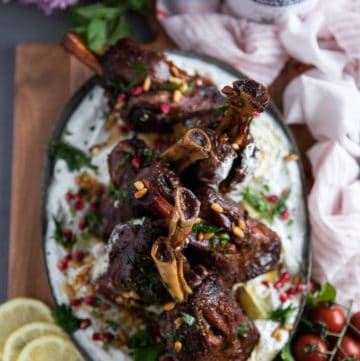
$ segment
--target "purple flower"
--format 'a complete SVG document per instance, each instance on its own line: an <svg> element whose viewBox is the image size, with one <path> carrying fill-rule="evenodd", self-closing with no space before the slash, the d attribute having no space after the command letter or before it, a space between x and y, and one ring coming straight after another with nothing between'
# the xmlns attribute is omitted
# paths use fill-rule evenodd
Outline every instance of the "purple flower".
<svg viewBox="0 0 360 361"><path fill-rule="evenodd" d="M20 0L22 3L27 4L36 4L44 11L46 15L51 15L54 9L62 9L62 10L72 5L76 4L79 0Z"/></svg>

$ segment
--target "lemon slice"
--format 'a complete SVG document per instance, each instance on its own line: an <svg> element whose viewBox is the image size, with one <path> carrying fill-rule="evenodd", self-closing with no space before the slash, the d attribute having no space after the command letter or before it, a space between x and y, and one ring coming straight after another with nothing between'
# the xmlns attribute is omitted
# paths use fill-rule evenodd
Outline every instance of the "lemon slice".
<svg viewBox="0 0 360 361"><path fill-rule="evenodd" d="M50 335L37 338L32 341L25 346L18 357L16 361L85 361L81 356L77 350L69 340L59 336Z"/></svg>
<svg viewBox="0 0 360 361"><path fill-rule="evenodd" d="M32 322L21 327L12 333L6 340L3 352L3 361L16 361L18 356L23 348L30 342L34 339L42 336L51 335L56 335L65 336L65 335L61 328L60 328L54 324L43 322Z"/></svg>
<svg viewBox="0 0 360 361"><path fill-rule="evenodd" d="M240 304L249 318L253 319L268 319L271 311L271 307L265 299L257 295L253 286L245 285L239 289L238 298Z"/></svg>
<svg viewBox="0 0 360 361"><path fill-rule="evenodd" d="M17 298L7 302L0 306L0 361L1 359L5 342L8 336L19 327L27 323L39 321L52 322L52 318L50 313L50 309L43 303L37 300L26 298Z"/></svg>

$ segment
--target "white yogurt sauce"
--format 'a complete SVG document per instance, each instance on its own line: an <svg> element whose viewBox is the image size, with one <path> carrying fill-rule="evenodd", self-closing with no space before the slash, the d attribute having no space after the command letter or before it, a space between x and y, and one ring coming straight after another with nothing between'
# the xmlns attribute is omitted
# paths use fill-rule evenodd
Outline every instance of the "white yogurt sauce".
<svg viewBox="0 0 360 361"><path fill-rule="evenodd" d="M282 159L292 151L291 145L280 128L270 114L265 112L253 121L251 128L251 132L260 151L259 157L253 177L245 182L255 189L261 189L265 183L271 187L271 193L278 194L283 190L292 187L287 203L289 211L294 222L290 228L286 222L276 218L272 224L267 223L280 236L284 250L282 255L284 264L291 273L295 274L299 272L302 259L302 251L305 228L305 206L303 202L303 191L301 185L299 168L297 162ZM74 180L75 175L85 170L92 174L90 169L83 169L75 173L69 172L63 160L56 160L54 175L48 191L47 214L49 221L47 230L46 253L46 261L50 270L50 279L57 303L68 303L68 298L61 290L61 286L64 281L64 275L56 267L57 261L65 256L65 252L62 247L58 245L52 237L54 230L52 215L59 217L70 213L70 208L64 197L65 192L76 187ZM102 89L96 86L92 89L72 115L69 120L62 139L87 152L91 146L105 141L108 136L105 126L104 115L108 110L107 103ZM288 339L288 331L282 331L282 341L278 341L270 335L280 324L269 320L255 320L261 335L260 341L250 358L251 361L263 361L272 360L276 354L286 343ZM169 55L170 59L180 67L191 73L197 72L212 79L219 88L236 80L231 74L201 60L189 58L179 55ZM112 348L108 351L104 351L96 343L91 340L92 329L96 329L100 321L92 319L94 327L76 332L74 336L79 343L97 361L126 361L131 359L126 353ZM102 274L107 267L106 247L97 246L95 241L89 240L80 240L80 248L85 246L95 257L103 259L103 266L93 270L93 275ZM92 162L99 167L99 177L102 182L109 183L109 178L106 159L113 146L102 149L97 155L92 157ZM271 286L268 290L261 284L261 276L249 282L257 288L258 296L264 297L263 293L267 292L266 299L275 310L280 304L277 291ZM239 184L239 188L229 195L238 202L242 199L241 193L244 186ZM300 300L299 295L284 303L284 307L291 303L298 307ZM78 223L85 212L76 212L73 222ZM90 317L81 307L77 314L81 317ZM121 319L120 312L112 310L115 319ZM291 315L291 323L296 319L297 311ZM225 172L230 164L220 168Z"/></svg>

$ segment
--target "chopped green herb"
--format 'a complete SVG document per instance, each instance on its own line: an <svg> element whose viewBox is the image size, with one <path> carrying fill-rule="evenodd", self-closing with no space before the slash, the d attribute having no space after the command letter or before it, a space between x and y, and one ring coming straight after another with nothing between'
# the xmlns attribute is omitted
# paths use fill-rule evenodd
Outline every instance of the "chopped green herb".
<svg viewBox="0 0 360 361"><path fill-rule="evenodd" d="M295 359L292 354L289 342L281 351L280 356L282 361L295 361Z"/></svg>
<svg viewBox="0 0 360 361"><path fill-rule="evenodd" d="M73 146L68 143L61 141L51 141L49 144L48 151L49 157L53 159L62 159L66 162L67 166L70 171L80 170L82 166L83 167L89 167L95 171L99 168L91 163L91 157L87 155L81 150Z"/></svg>
<svg viewBox="0 0 360 361"><path fill-rule="evenodd" d="M170 287L167 283L163 282L162 283L164 287L164 288L168 290Z"/></svg>
<svg viewBox="0 0 360 361"><path fill-rule="evenodd" d="M146 148L143 153L143 155L145 159L147 162L151 162L153 160L154 152L152 149Z"/></svg>
<svg viewBox="0 0 360 361"><path fill-rule="evenodd" d="M132 64L129 66L133 71L138 73L145 77L147 76L147 69L146 65L141 63L136 63L138 64Z"/></svg>
<svg viewBox="0 0 360 361"><path fill-rule="evenodd" d="M53 235L53 239L55 239L55 241L63 246L67 246L72 245L75 243L76 243L76 237L74 236L70 239L65 238L63 230L63 226L61 221L57 220L55 216L53 215L52 217L55 225L55 229Z"/></svg>
<svg viewBox="0 0 360 361"><path fill-rule="evenodd" d="M117 189L114 184L109 184L108 189L109 192L115 201L117 201L122 205L126 199L128 193L127 192L120 189Z"/></svg>
<svg viewBox="0 0 360 361"><path fill-rule="evenodd" d="M80 324L82 320L78 318L74 315L70 306L65 304L63 304L51 310L51 314L56 323L61 327L67 332L71 333L76 331L80 328Z"/></svg>
<svg viewBox="0 0 360 361"><path fill-rule="evenodd" d="M269 213L268 205L266 201L257 195L256 195L254 191L249 188L251 187L246 187L243 192L243 196L244 200L256 210L258 211L260 215L264 217L268 217Z"/></svg>
<svg viewBox="0 0 360 361"><path fill-rule="evenodd" d="M95 228L100 224L101 220L99 216L96 212L88 211L87 213L86 211L85 218L86 224L89 228L89 229L93 230Z"/></svg>
<svg viewBox="0 0 360 361"><path fill-rule="evenodd" d="M210 245L210 251L213 253L214 252L216 247L215 246L215 239L213 236L212 239L211 237L209 241Z"/></svg>
<svg viewBox="0 0 360 361"><path fill-rule="evenodd" d="M239 326L238 331L238 335L239 337L243 337L245 333L249 330L249 326L248 323L244 322L240 325L242 326Z"/></svg>
<svg viewBox="0 0 360 361"><path fill-rule="evenodd" d="M180 84L169 82L167 83L166 83L162 85L160 85L159 89L162 90L169 91L173 91L179 89L182 85Z"/></svg>
<svg viewBox="0 0 360 361"><path fill-rule="evenodd" d="M282 305L270 313L270 319L277 322L278 322L282 325L286 325L288 322L290 316L296 309L296 307L292 305L287 306L289 307L283 308L283 305Z"/></svg>
<svg viewBox="0 0 360 361"><path fill-rule="evenodd" d="M129 153L125 155L124 156L121 160L119 164L121 166L122 166L129 162L133 157L133 155Z"/></svg>
<svg viewBox="0 0 360 361"><path fill-rule="evenodd" d="M290 219L287 223L287 224L289 227L293 225L294 224L294 220L292 219Z"/></svg>
<svg viewBox="0 0 360 361"><path fill-rule="evenodd" d="M192 229L193 234L196 236L199 231L203 231L205 233L213 233L215 234L219 232L222 232L223 230L222 228L211 225L210 224L198 223L193 226Z"/></svg>
<svg viewBox="0 0 360 361"><path fill-rule="evenodd" d="M224 349L222 350L225 352L229 352L231 349L232 348L231 345L226 345Z"/></svg>
<svg viewBox="0 0 360 361"><path fill-rule="evenodd" d="M107 343L103 343L102 348L103 350L108 351L109 349L109 344Z"/></svg>
<svg viewBox="0 0 360 361"><path fill-rule="evenodd" d="M112 320L106 320L106 324L114 331L118 331L120 325L118 325L120 324Z"/></svg>
<svg viewBox="0 0 360 361"><path fill-rule="evenodd" d="M272 214L277 215L281 215L286 209L286 202L289 196L290 192L290 190L289 190L283 195L282 195L276 203L272 211Z"/></svg>
<svg viewBox="0 0 360 361"><path fill-rule="evenodd" d="M185 96L189 95L194 88L195 84L194 80L190 80L187 84L188 86L187 90L181 93Z"/></svg>
<svg viewBox="0 0 360 361"><path fill-rule="evenodd" d="M70 136L74 134L68 129L65 129L64 134Z"/></svg>
<svg viewBox="0 0 360 361"><path fill-rule="evenodd" d="M335 300L336 298L336 290L334 286L329 283L325 283L320 290L313 293L308 293L307 296L307 305L313 305L322 302L331 302Z"/></svg>
<svg viewBox="0 0 360 361"><path fill-rule="evenodd" d="M264 184L263 187L268 193L270 190L270 186L268 184Z"/></svg>
<svg viewBox="0 0 360 361"><path fill-rule="evenodd" d="M187 325L191 326L195 325L196 321L195 317L192 316L184 312L181 312L181 315L183 320Z"/></svg>
<svg viewBox="0 0 360 361"><path fill-rule="evenodd" d="M225 114L227 110L227 106L225 105L221 106L220 105L217 109L217 111L221 113L222 115L226 115Z"/></svg>

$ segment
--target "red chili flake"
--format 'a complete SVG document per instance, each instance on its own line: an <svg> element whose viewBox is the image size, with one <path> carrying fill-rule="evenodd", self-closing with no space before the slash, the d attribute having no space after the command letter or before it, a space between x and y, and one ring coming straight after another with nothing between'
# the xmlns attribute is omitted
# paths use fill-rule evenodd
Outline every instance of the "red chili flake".
<svg viewBox="0 0 360 361"><path fill-rule="evenodd" d="M297 292L295 287L292 287L290 288L285 292L289 295L293 295L297 293L295 292Z"/></svg>
<svg viewBox="0 0 360 361"><path fill-rule="evenodd" d="M276 281L274 284L274 288L276 289L279 289L283 287L283 285L282 281L278 280L280 281Z"/></svg>
<svg viewBox="0 0 360 361"><path fill-rule="evenodd" d="M168 104L164 103L160 104L160 109L162 113L167 114L168 114L170 110L170 106Z"/></svg>
<svg viewBox="0 0 360 361"><path fill-rule="evenodd" d="M63 232L64 237L69 241L70 240L73 238L73 231L70 229L65 229Z"/></svg>
<svg viewBox="0 0 360 361"><path fill-rule="evenodd" d="M75 307L80 305L82 303L82 299L80 298L76 298L78 299L72 299L70 302L71 306L75 306Z"/></svg>
<svg viewBox="0 0 360 361"><path fill-rule="evenodd" d="M295 62L294 67L295 70L299 73L303 72L305 69L305 64L304 64L300 62Z"/></svg>
<svg viewBox="0 0 360 361"><path fill-rule="evenodd" d="M156 9L156 14L160 16L167 17L168 17L168 13L165 11L161 9Z"/></svg>
<svg viewBox="0 0 360 361"><path fill-rule="evenodd" d="M303 284L299 284L298 286L297 284L296 291L298 293L302 293L304 291L305 287L305 285Z"/></svg>
<svg viewBox="0 0 360 361"><path fill-rule="evenodd" d="M82 210L84 207L84 203L80 200L79 200L75 202L74 208L77 210Z"/></svg>
<svg viewBox="0 0 360 361"><path fill-rule="evenodd" d="M288 281L290 280L290 276L289 272L285 272L281 274L281 281L284 282Z"/></svg>
<svg viewBox="0 0 360 361"><path fill-rule="evenodd" d="M81 321L80 326L81 329L85 329L89 327L91 324L91 320L89 319L85 319Z"/></svg>
<svg viewBox="0 0 360 361"><path fill-rule="evenodd" d="M61 271L65 271L67 269L68 265L68 261L64 260L60 260L57 264L57 268Z"/></svg>
<svg viewBox="0 0 360 361"><path fill-rule="evenodd" d="M258 112L254 112L253 115L254 118L258 118L260 115L260 113Z"/></svg>
<svg viewBox="0 0 360 361"><path fill-rule="evenodd" d="M289 214L288 210L284 210L281 214L281 219L286 220L289 218Z"/></svg>
<svg viewBox="0 0 360 361"><path fill-rule="evenodd" d="M120 102L125 100L126 99L126 95L124 93L120 93L117 98L117 101Z"/></svg>
<svg viewBox="0 0 360 361"><path fill-rule="evenodd" d="M92 212L96 212L97 208L97 204L96 203L92 203L90 206L90 211Z"/></svg>
<svg viewBox="0 0 360 361"><path fill-rule="evenodd" d="M282 303L283 303L288 300L289 296L287 293L284 293L280 294L279 298Z"/></svg>
<svg viewBox="0 0 360 361"><path fill-rule="evenodd" d="M128 128L125 126L119 126L118 128L118 132L123 135L127 134L128 132Z"/></svg>
<svg viewBox="0 0 360 361"><path fill-rule="evenodd" d="M65 195L65 199L68 201L70 201L74 198L74 194L70 192L67 192Z"/></svg>
<svg viewBox="0 0 360 361"><path fill-rule="evenodd" d="M134 86L131 91L132 95L139 95L143 93L143 87L140 85L136 85L138 86Z"/></svg>
<svg viewBox="0 0 360 361"><path fill-rule="evenodd" d="M272 203L276 203L278 200L278 196L276 195L269 195L267 198L268 201Z"/></svg>
<svg viewBox="0 0 360 361"><path fill-rule="evenodd" d="M86 296L84 299L84 303L88 305L92 305L95 304L96 301L96 297L94 296L89 295L91 296Z"/></svg>
<svg viewBox="0 0 360 361"><path fill-rule="evenodd" d="M74 251L73 255L72 256L75 261L80 262L83 258L83 253L80 251Z"/></svg>
<svg viewBox="0 0 360 361"><path fill-rule="evenodd" d="M86 228L87 224L86 220L81 220L79 223L79 228L80 230L84 230Z"/></svg>
<svg viewBox="0 0 360 361"><path fill-rule="evenodd" d="M135 168L139 168L141 163L141 161L139 157L134 157L131 162L132 164Z"/></svg>
<svg viewBox="0 0 360 361"><path fill-rule="evenodd" d="M195 81L195 85L199 87L203 85L203 80L200 78L196 78Z"/></svg>
<svg viewBox="0 0 360 361"><path fill-rule="evenodd" d="M104 333L102 336L102 341L105 343L110 343L113 339L114 338L113 334L109 333Z"/></svg>
<svg viewBox="0 0 360 361"><path fill-rule="evenodd" d="M102 340L102 334L98 333L93 333L92 338L93 340L97 341Z"/></svg>
<svg viewBox="0 0 360 361"><path fill-rule="evenodd" d="M263 283L262 284L266 287L269 288L270 283L268 282L270 281L265 280L261 282Z"/></svg>

